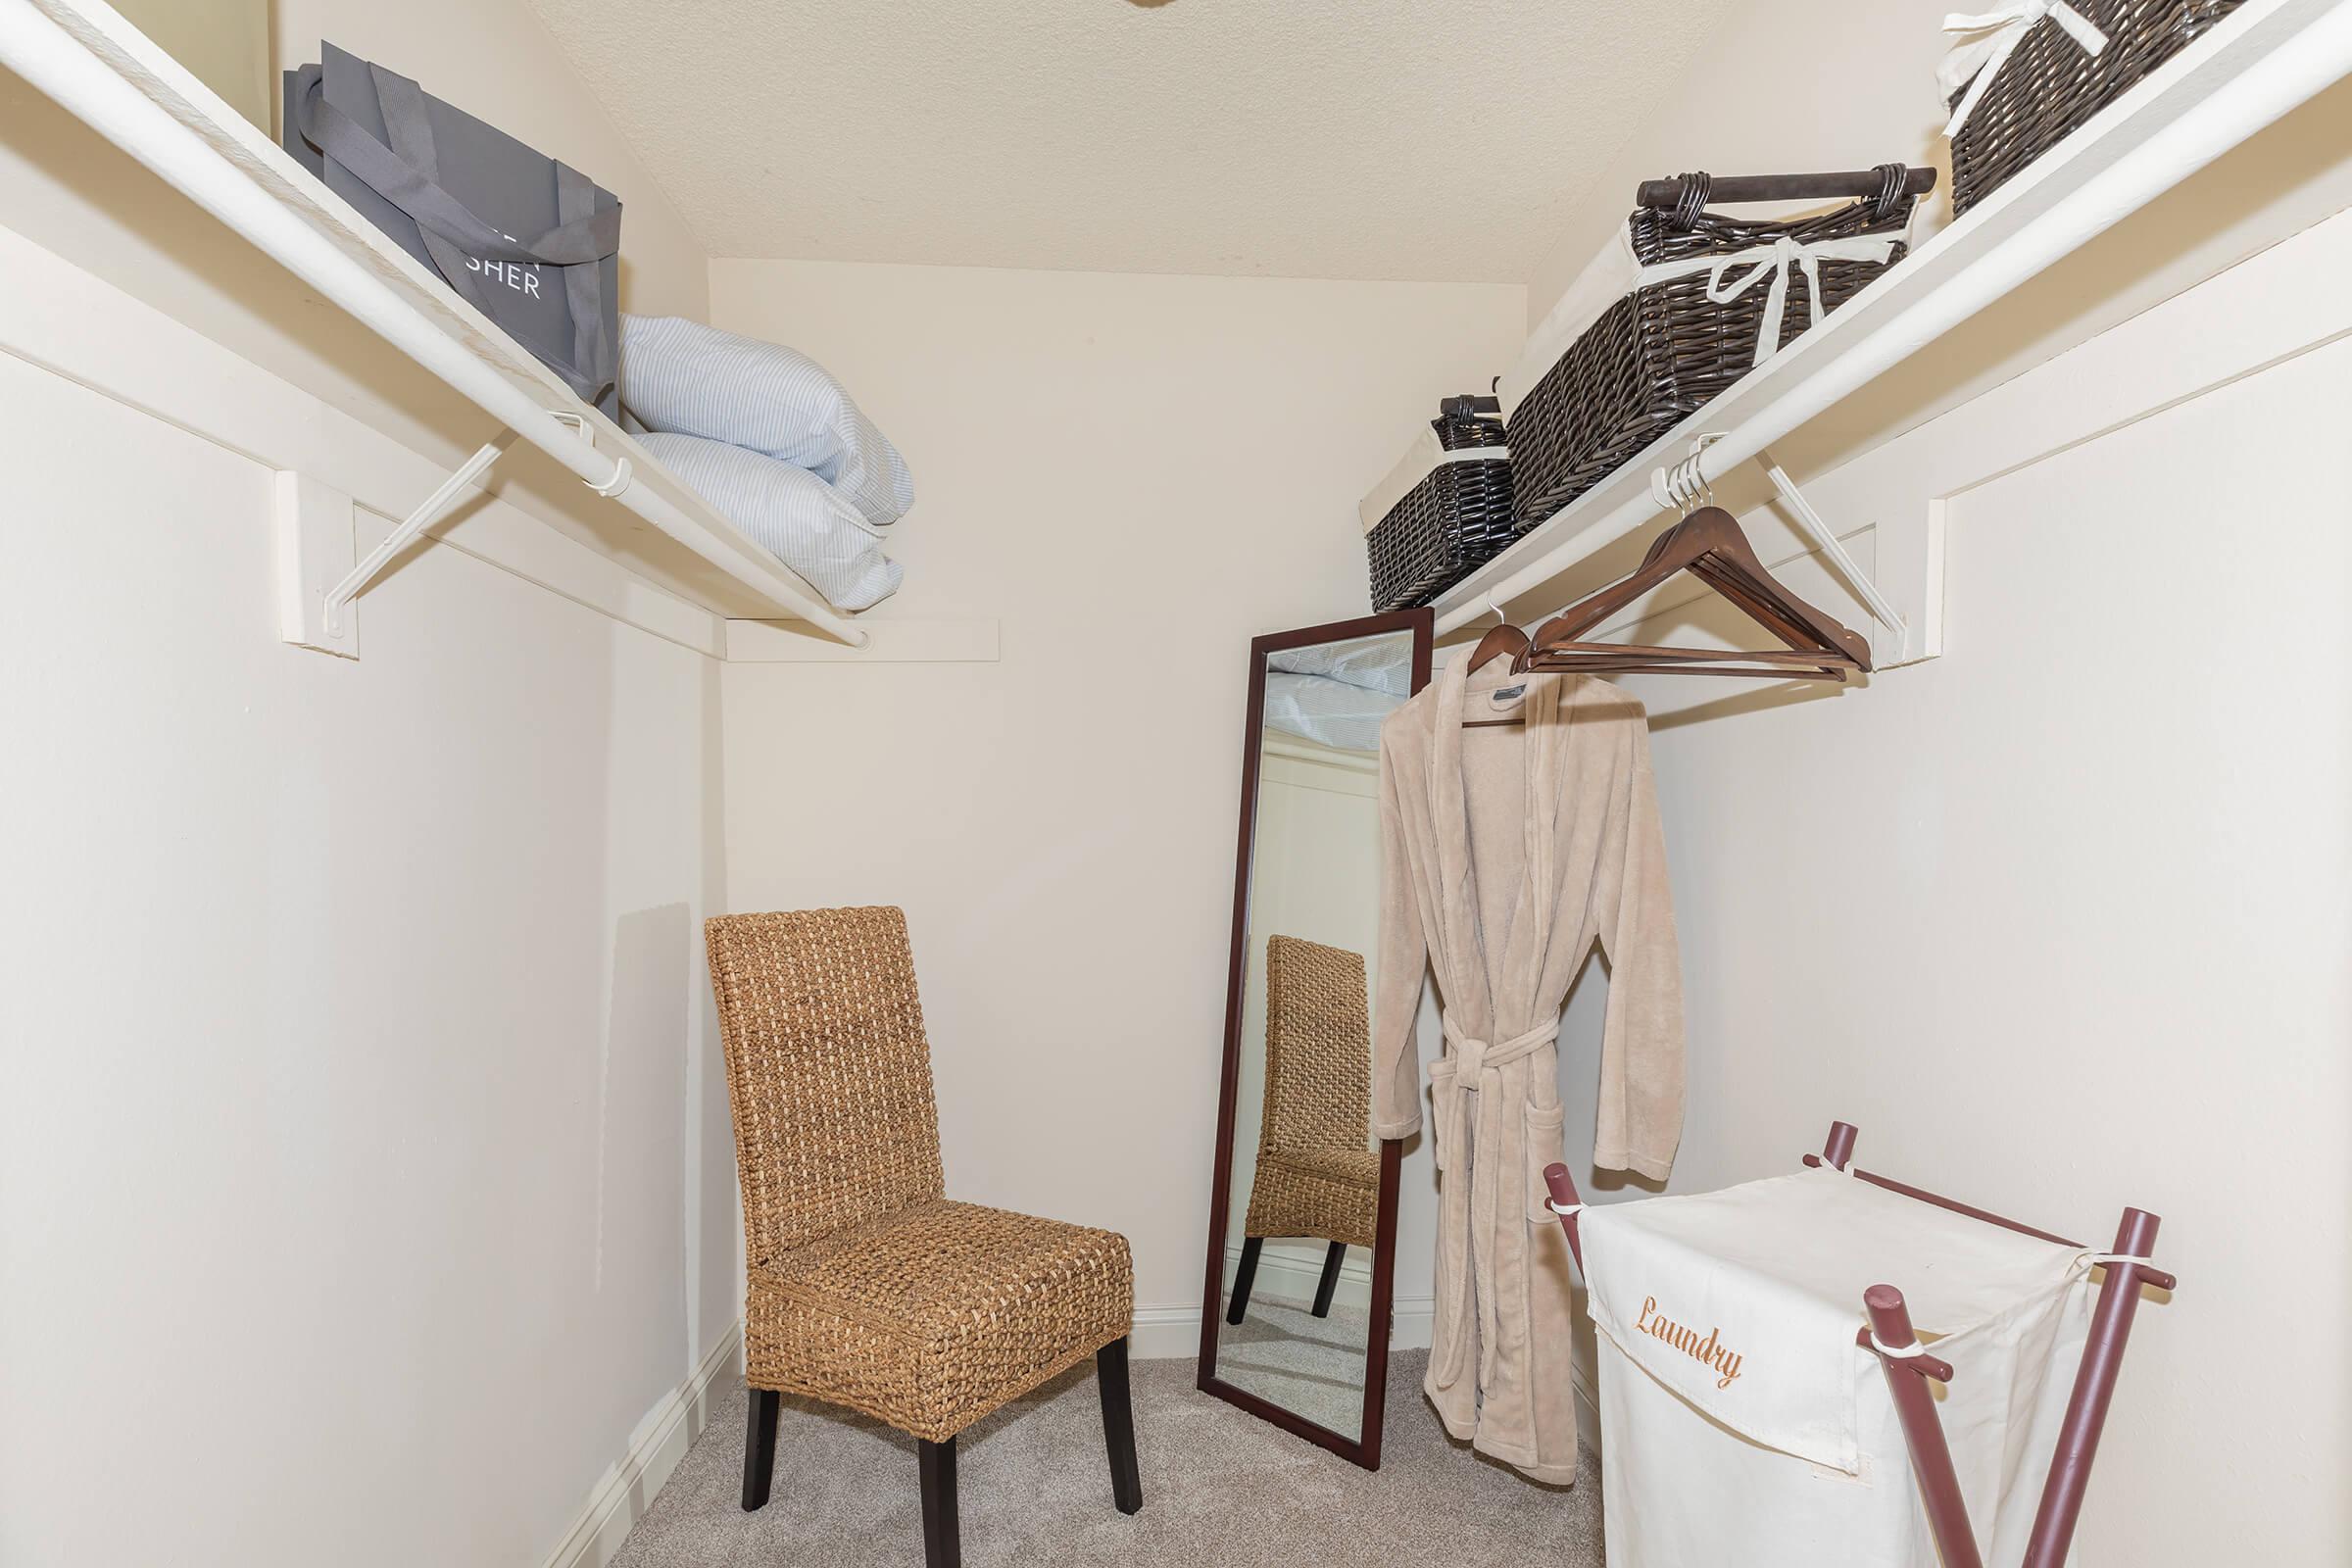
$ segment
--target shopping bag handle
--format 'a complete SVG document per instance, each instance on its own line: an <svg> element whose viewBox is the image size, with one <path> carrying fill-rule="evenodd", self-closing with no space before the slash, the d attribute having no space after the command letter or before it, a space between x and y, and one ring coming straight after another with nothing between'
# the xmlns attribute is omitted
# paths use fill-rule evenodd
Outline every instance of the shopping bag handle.
<svg viewBox="0 0 2352 1568"><path fill-rule="evenodd" d="M573 358L538 354L583 401L598 405L615 383L614 353L603 319L600 281L592 268L617 251L621 206L593 211L597 188L583 174L555 159L559 208L579 213L530 240L515 239L490 226L438 183L436 151L421 88L415 81L369 66L388 130L408 155L378 140L324 98L321 67L305 65L297 76L297 126L304 139L415 220L435 268L462 298L495 321L496 316L466 262L470 258L561 268L573 326Z"/></svg>
<svg viewBox="0 0 2352 1568"><path fill-rule="evenodd" d="M426 229L480 259L567 267L600 261L617 252L621 210L617 205L553 227L527 240L509 236L487 223L425 172L403 158L323 98L323 79L317 67L304 67L298 86L298 126L303 137ZM377 85L388 122L397 117L410 123L403 128L429 147L431 130L421 112L422 94L380 90L395 83L415 88L406 78L378 71Z"/></svg>

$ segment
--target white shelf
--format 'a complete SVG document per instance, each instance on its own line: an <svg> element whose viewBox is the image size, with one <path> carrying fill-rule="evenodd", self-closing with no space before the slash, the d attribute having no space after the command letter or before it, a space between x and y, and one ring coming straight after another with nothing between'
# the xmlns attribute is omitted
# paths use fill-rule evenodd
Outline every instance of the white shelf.
<svg viewBox="0 0 2352 1568"><path fill-rule="evenodd" d="M742 614L747 597L764 616L803 622L849 646L862 646L866 637L807 583L669 473L636 442L310 173L102 0L0 0L0 61L535 448L539 448L632 517L636 534L657 533L714 568L730 590L725 596L682 594L717 614Z"/></svg>
<svg viewBox="0 0 2352 1568"><path fill-rule="evenodd" d="M1692 416L1437 600L1438 629L1450 632L1488 613L1490 599L1507 602L1531 593L1662 515L1651 494L1651 472L1683 459L1695 433L1723 432L1702 463L1705 477L1719 479L2352 71L2352 0L2249 0L2240 9L2002 188Z"/></svg>

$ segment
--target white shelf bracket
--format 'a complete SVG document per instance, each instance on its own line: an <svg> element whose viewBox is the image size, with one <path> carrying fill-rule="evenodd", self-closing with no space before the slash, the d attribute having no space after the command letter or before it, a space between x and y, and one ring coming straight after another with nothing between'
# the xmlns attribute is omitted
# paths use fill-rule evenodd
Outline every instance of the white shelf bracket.
<svg viewBox="0 0 2352 1568"><path fill-rule="evenodd" d="M1829 525L1768 451L1760 450L1755 460L1764 467L1775 489L1813 545L1828 558L1846 584L1869 609L1874 617L1901 643L1907 629L1904 616L1868 574L1864 572ZM1708 449L1723 437L1719 432L1701 433L1691 441L1689 456L1680 463L1653 470L1650 485L1652 498L1661 510L1673 508L1686 516L1702 504L1715 504L1706 459Z"/></svg>
<svg viewBox="0 0 2352 1568"><path fill-rule="evenodd" d="M1804 540L1829 563L1830 572L1863 604L1885 632L1871 639L1883 668L1920 661L1940 653L1940 638L1932 605L1924 630L1915 633L1907 616L1880 581L1864 570L1825 519L1767 449L1754 454ZM1676 511L1686 517L1702 505L1715 505L1712 480L1733 465L1719 465L1712 450L1724 435L1710 431L1692 438L1685 459L1651 470L1648 499L1659 511ZM1939 593L1940 523L1932 516L1921 538L1900 537L1894 546L1893 566L1897 582L1908 582L1912 567L1921 570L1921 586L1931 594ZM1880 569L1889 569L1887 534L1880 529Z"/></svg>
<svg viewBox="0 0 2352 1568"><path fill-rule="evenodd" d="M478 488L482 478L512 438L512 431L504 433L482 446L453 472L348 573L325 592L323 610L324 627L329 638L341 638L345 628L345 610L401 551L427 529L442 520L467 495Z"/></svg>
<svg viewBox="0 0 2352 1568"><path fill-rule="evenodd" d="M1901 643L1908 631L1905 618L1869 574L1864 572L1824 519L1768 451L1760 451L1757 460L1765 468L1775 488L1807 536L1832 563L1844 581L1869 608L1874 617Z"/></svg>

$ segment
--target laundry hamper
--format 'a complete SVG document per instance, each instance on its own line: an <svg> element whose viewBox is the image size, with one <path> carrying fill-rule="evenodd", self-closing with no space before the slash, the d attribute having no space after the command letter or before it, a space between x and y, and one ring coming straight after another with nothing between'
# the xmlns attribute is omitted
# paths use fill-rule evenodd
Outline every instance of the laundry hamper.
<svg viewBox="0 0 2352 1568"><path fill-rule="evenodd" d="M1443 401L1440 414L1381 484L1358 505L1366 538L1372 607L1377 613L1425 605L1514 540L1510 456L1496 399L1463 394Z"/></svg>
<svg viewBox="0 0 2352 1568"><path fill-rule="evenodd" d="M1982 16L1953 15L1945 24L1955 43L1938 70L1938 86L1952 114L1945 132L1951 138L1955 213L1965 213L2234 10L2241 0L2029 0Z"/></svg>
<svg viewBox="0 0 2352 1568"><path fill-rule="evenodd" d="M1919 182L1901 164L1880 167L1876 195L1811 217L1770 221L1734 218L1705 210L1712 181L1703 173L1680 176L1680 199L1669 209L1640 206L1536 330L1500 388L1512 456L1516 525L1523 531L1541 523L1732 385L1899 260Z"/></svg>
<svg viewBox="0 0 2352 1568"><path fill-rule="evenodd" d="M1985 1563L2021 1561L2089 1327L2091 1252L1905 1196L1825 1167L1704 1194L1588 1208L1582 1215L1582 1253L1597 1336L1606 1553L1610 1568L1674 1568L1735 1561L1744 1568L1819 1568L1822 1563L1870 1563L1876 1568L1937 1568L1938 1552L1897 1409L1877 1356L1857 1343L1866 1292L1877 1280L1905 1280L1916 1333L1953 1370L1938 1402L1959 1489Z"/></svg>

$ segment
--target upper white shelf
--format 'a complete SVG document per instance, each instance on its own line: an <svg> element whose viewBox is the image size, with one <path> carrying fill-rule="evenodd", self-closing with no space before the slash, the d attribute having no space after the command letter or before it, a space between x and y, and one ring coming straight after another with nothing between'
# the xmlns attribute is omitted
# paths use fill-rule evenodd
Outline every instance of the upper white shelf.
<svg viewBox="0 0 2352 1568"><path fill-rule="evenodd" d="M1722 432L1700 463L1705 478L1722 477L2352 71L2352 0L2248 0L2241 8L2015 178L1692 416L1435 601L1440 632L1454 630L1489 612L1487 607L1531 593L1661 514L1650 488L1652 471L1682 460L1697 432Z"/></svg>
<svg viewBox="0 0 2352 1568"><path fill-rule="evenodd" d="M637 519L716 569L734 590L727 605L699 601L718 613L740 613L744 597L775 618L802 621L850 646L863 646L865 634L825 604L817 592L669 473L636 442L314 176L102 0L0 0L0 61L461 394Z"/></svg>

